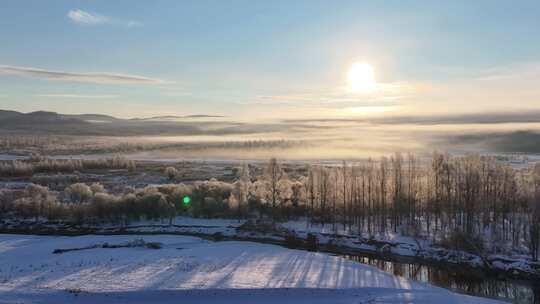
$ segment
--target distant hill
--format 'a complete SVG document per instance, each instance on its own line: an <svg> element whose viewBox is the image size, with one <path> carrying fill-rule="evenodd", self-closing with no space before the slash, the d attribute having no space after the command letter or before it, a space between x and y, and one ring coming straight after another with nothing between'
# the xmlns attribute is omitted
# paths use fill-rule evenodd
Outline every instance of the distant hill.
<svg viewBox="0 0 540 304"><path fill-rule="evenodd" d="M0 110L0 120L7 119L15 117L19 117L23 115L24 114L19 112L7 110Z"/></svg>
<svg viewBox="0 0 540 304"><path fill-rule="evenodd" d="M0 126L6 127L26 125L45 124L58 123L56 124L74 123L78 123L83 122L82 120L53 112L41 111L32 112L28 113L22 113L14 111L6 111L0 110Z"/></svg>
<svg viewBox="0 0 540 304"><path fill-rule="evenodd" d="M220 118L224 116L210 115L167 116L158 116L146 118L128 119L123 119L101 114L62 114L54 112L40 111L25 113L0 109L0 132L20 132L36 134L72 135L119 136L148 135L198 135L219 134L223 132L242 133L246 132L238 122L214 121L212 118Z"/></svg>

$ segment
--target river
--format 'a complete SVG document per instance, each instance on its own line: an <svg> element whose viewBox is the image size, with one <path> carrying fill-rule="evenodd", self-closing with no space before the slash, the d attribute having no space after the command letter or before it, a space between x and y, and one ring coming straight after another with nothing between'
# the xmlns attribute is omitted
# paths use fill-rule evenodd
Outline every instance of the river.
<svg viewBox="0 0 540 304"><path fill-rule="evenodd" d="M416 263L389 261L368 256L356 255L338 255L361 263L374 266L382 270L404 278L425 282L457 292L481 297L494 298L514 303L529 303L540 304L540 282L500 278L486 273L481 270L467 269L460 269L460 267L451 265L428 265Z"/></svg>

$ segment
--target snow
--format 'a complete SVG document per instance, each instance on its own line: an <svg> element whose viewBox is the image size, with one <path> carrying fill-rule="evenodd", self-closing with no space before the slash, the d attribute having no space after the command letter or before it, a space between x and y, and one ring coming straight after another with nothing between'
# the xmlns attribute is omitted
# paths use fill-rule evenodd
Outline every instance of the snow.
<svg viewBox="0 0 540 304"><path fill-rule="evenodd" d="M145 236L129 235L60 237L0 234L0 303L59 303L63 302L86 303L145 303L149 302L172 303L395 303L496 303L496 301L456 294L444 289L394 276L370 266L327 254L287 249L272 245L237 241L213 242L194 237L166 235ZM88 246L103 243L116 244L133 240L141 238L148 242L162 242L163 249L133 248L98 248L54 254L53 250Z"/></svg>
<svg viewBox="0 0 540 304"><path fill-rule="evenodd" d="M252 241L285 243L286 231L293 232L301 239L306 239L309 233L315 234L320 245L334 248L338 247L342 253L370 253L379 254L383 251L397 256L414 258L434 262L440 262L471 267L485 267L484 260L489 262L491 269L510 273L515 276L539 276L540 263L532 261L529 256L518 254L507 255L489 254L483 258L475 254L444 248L430 239L424 238L417 239L397 233L388 232L371 235L364 231L359 237L357 229L343 229L343 225L336 225L334 231L332 225L307 225L305 220L290 221L278 225L279 231L262 232L237 229L246 220L230 219L207 219L179 216L173 219L173 225L169 225L169 219L157 220L141 220L122 227L117 224L107 224L87 225L79 227L67 224L46 222L45 218L38 222L33 219L20 220L16 219L0 219L0 227L5 231L11 231L15 233L22 231L40 231L52 234L63 233L78 233L91 230L97 234L120 234L124 233L139 234L176 234L214 237L218 234L225 237Z"/></svg>

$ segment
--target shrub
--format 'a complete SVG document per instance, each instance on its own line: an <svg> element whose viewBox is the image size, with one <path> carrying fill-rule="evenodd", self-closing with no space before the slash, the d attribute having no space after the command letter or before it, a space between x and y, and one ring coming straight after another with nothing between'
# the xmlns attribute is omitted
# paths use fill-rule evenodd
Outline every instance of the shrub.
<svg viewBox="0 0 540 304"><path fill-rule="evenodd" d="M440 245L443 247L448 249L459 250L474 254L481 254L484 250L484 241L481 236L477 235L473 235L463 232L459 231L455 231L440 241Z"/></svg>
<svg viewBox="0 0 540 304"><path fill-rule="evenodd" d="M105 191L105 189L103 185L99 183L93 183L90 187L91 190L94 194L99 193L104 193Z"/></svg>
<svg viewBox="0 0 540 304"><path fill-rule="evenodd" d="M30 184L27 188L26 190L28 195L29 196L36 199L44 199L48 197L49 195L49 189L46 187L34 184Z"/></svg>
<svg viewBox="0 0 540 304"><path fill-rule="evenodd" d="M161 249L162 247L162 243L156 242L147 242L146 245L147 248L152 249Z"/></svg>
<svg viewBox="0 0 540 304"><path fill-rule="evenodd" d="M302 240L298 238L296 234L294 232L290 232L286 234L285 239L285 243L286 247L291 248L300 248L304 245L303 244Z"/></svg>
<svg viewBox="0 0 540 304"><path fill-rule="evenodd" d="M83 183L76 183L71 185L65 189L65 192L71 202L79 203L87 201L91 198L93 193L92 192L90 188L90 187Z"/></svg>
<svg viewBox="0 0 540 304"><path fill-rule="evenodd" d="M317 251L318 249L318 239L316 235L311 233L308 233L306 240L306 246L307 250L312 251Z"/></svg>
<svg viewBox="0 0 540 304"><path fill-rule="evenodd" d="M220 232L215 232L212 236L215 241L222 241L224 239L224 235Z"/></svg>

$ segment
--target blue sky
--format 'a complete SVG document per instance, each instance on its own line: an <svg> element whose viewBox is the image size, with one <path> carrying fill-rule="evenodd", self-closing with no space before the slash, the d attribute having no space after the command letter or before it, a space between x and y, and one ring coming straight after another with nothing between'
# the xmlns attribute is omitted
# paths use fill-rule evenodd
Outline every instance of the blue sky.
<svg viewBox="0 0 540 304"><path fill-rule="evenodd" d="M172 114L217 114L241 117L273 118L280 117L432 114L436 113L523 110L536 109L540 104L540 89L536 89L540 74L540 2L473 1L224 1L1 1L0 10L0 108L24 111L47 110L69 113L103 113L126 117ZM347 69L358 60L372 65L379 85L377 90L368 94L355 94L347 90Z"/></svg>

